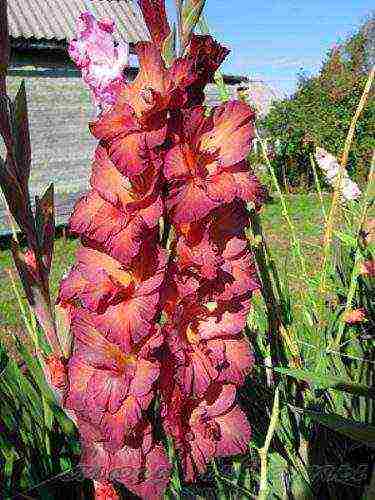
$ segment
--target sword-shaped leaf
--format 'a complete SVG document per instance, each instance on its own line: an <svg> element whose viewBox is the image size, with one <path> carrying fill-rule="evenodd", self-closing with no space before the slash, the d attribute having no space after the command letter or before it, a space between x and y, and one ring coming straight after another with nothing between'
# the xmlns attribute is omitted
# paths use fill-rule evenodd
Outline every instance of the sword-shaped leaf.
<svg viewBox="0 0 375 500"><path fill-rule="evenodd" d="M375 388L360 384L355 384L348 380L342 379L337 377L318 375L311 371L300 369L291 369L280 367L275 367L274 370L278 372L296 379L315 385L320 388L336 390L337 391L349 393L357 396L361 396L375 399Z"/></svg>
<svg viewBox="0 0 375 500"><path fill-rule="evenodd" d="M7 0L1 0L0 5L0 93L4 92L5 94L6 88L6 83L5 79L9 62L10 53L9 32L8 26L7 5Z"/></svg>
<svg viewBox="0 0 375 500"><path fill-rule="evenodd" d="M39 247L42 253L43 262L48 273L50 271L54 245L55 225L54 196L54 187L51 183L42 197L43 198L35 197L35 222Z"/></svg>
<svg viewBox="0 0 375 500"><path fill-rule="evenodd" d="M309 417L316 422L327 427L332 430L337 432L356 441L360 441L370 447L375 447L375 427L364 423L358 422L344 418L336 414L330 413L326 414L310 410L305 410L301 408L292 408L295 410Z"/></svg>
<svg viewBox="0 0 375 500"><path fill-rule="evenodd" d="M191 36L201 16L206 0L187 0L183 7L182 12L182 35L184 46L185 48L188 44Z"/></svg>
<svg viewBox="0 0 375 500"><path fill-rule="evenodd" d="M14 132L15 146L15 158L17 166L17 175L22 185L26 188L30 173L31 155L31 148L29 126L26 95L25 82L23 79L14 101L12 121L12 127Z"/></svg>

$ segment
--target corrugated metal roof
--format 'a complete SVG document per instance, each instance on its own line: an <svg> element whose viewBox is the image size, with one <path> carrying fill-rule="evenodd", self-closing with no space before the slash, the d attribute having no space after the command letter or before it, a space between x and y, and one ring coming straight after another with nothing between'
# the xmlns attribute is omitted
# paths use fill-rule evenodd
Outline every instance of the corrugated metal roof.
<svg viewBox="0 0 375 500"><path fill-rule="evenodd" d="M108 18L116 20L116 28L115 37L129 42L134 42L149 39L148 32L136 2L129 0L8 0L9 35L14 38L28 38L64 41L73 38L75 31L75 22L80 13L88 9L98 18Z"/></svg>

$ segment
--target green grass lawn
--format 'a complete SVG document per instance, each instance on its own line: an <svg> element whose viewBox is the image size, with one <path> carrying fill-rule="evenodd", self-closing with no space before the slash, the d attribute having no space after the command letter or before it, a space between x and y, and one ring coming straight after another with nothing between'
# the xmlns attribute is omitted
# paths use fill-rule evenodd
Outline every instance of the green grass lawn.
<svg viewBox="0 0 375 500"><path fill-rule="evenodd" d="M20 327L21 321L17 299L16 299L9 274L9 269L13 269L12 257L10 251L0 251L0 332L3 328L12 327ZM55 251L51 277L51 287L54 298L56 297L60 280L63 275L69 268L74 261L74 257L75 251L78 245L78 241L64 238L58 238L55 243ZM16 271L12 274L17 277ZM19 289L21 292L21 287L19 284Z"/></svg>
<svg viewBox="0 0 375 500"><path fill-rule="evenodd" d="M289 196L291 215L302 244L303 251L307 256L312 269L317 262L321 247L323 218L319 201L315 195L307 194L298 194ZM273 203L266 205L262 210L261 214L264 232L267 238L273 256L281 270L285 265L289 269L293 266L290 250L289 232L281 212L280 202L276 199ZM0 331L21 328L21 317L9 276L8 269L12 267L12 259L9 251L0 251ZM60 279L74 261L74 254L79 241L62 238L56 239L51 285L53 295L56 296ZM289 283L292 290L294 283Z"/></svg>

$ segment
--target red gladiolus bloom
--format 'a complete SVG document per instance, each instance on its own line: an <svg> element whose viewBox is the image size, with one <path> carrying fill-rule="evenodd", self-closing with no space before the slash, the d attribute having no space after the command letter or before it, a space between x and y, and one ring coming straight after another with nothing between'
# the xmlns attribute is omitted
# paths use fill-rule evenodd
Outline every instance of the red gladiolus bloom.
<svg viewBox="0 0 375 500"><path fill-rule="evenodd" d="M367 260L362 263L360 267L360 274L364 276L373 277L375 277L375 261L373 260Z"/></svg>
<svg viewBox="0 0 375 500"><path fill-rule="evenodd" d="M217 108L211 117L206 117L204 108L200 107L184 112L182 118L182 136L177 144L168 151L165 158L164 174L169 183L171 194L166 205L171 209L173 222L178 224L197 221L203 218L216 208L237 198L246 201L256 201L258 193L258 184L250 173L247 164L243 161L248 153L253 135L252 130L252 123L253 115L249 107L241 102L233 101Z"/></svg>
<svg viewBox="0 0 375 500"><path fill-rule="evenodd" d="M95 481L94 480L95 496L95 500L119 500L119 497L117 493L112 484L108 482L102 483Z"/></svg>
<svg viewBox="0 0 375 500"><path fill-rule="evenodd" d="M209 461L216 457L242 453L246 452L251 435L251 431L245 415L235 403L235 387L230 385L214 385L203 400L185 399L177 386L172 392L169 401L163 408L166 430L174 438L176 446L179 452L186 480L193 481L196 476L204 472Z"/></svg>
<svg viewBox="0 0 375 500"><path fill-rule="evenodd" d="M83 451L81 459L81 467L85 475L105 485L110 481L120 482L126 485L129 489L142 498L149 498L153 500L160 499L168 483L171 467L162 446L156 444L153 440L150 426L142 422L133 437L129 439L123 447L115 452L108 451L105 444L97 441L100 437L95 429L83 422L81 423Z"/></svg>
<svg viewBox="0 0 375 500"><path fill-rule="evenodd" d="M359 309L355 309L347 311L343 316L343 320L348 324L350 325L359 323L366 319L366 312L364 309L360 308Z"/></svg>
<svg viewBox="0 0 375 500"><path fill-rule="evenodd" d="M171 33L162 0L139 0L152 41L135 44L140 70L134 82L117 81L102 112L90 125L91 132L100 141L95 153L89 191L76 205L70 220L70 230L81 237L82 246L77 252L75 264L61 283L58 303L69 314L73 348L64 378L55 375L59 385L65 384L64 406L74 414L82 441L82 469L87 476L95 480L97 498L116 498L111 482L119 482L142 498L162 498L168 484L171 466L162 443L155 439L150 416L154 408L159 408L161 424L178 451L187 481L193 481L213 458L246 452L251 433L246 417L236 402L236 389L242 385L253 364L251 347L243 332L251 305L251 294L259 289L252 253L247 244L245 232L248 221L246 204L261 205L262 189L246 161L252 141L254 114L244 102L232 101L215 108L209 114L203 104L203 90L229 51L209 37L193 35L183 55L166 67L163 55L165 43ZM117 57L108 35L112 28L103 35L109 55L104 62ZM108 82L90 80L93 94L98 96ZM90 45L83 43L85 50L98 54L90 40ZM164 230L173 225L166 245Z"/></svg>

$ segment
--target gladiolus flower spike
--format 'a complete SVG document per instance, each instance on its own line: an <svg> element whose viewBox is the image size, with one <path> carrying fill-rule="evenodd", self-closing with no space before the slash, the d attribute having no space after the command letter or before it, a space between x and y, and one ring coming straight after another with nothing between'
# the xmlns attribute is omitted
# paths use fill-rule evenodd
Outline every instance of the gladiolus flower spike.
<svg viewBox="0 0 375 500"><path fill-rule="evenodd" d="M335 188L339 182L338 187L342 196L348 201L359 199L361 192L357 184L350 179L346 170L342 168L335 157L322 148L317 148L315 155L316 160L326 179L329 184ZM339 174L341 169L341 175Z"/></svg>
<svg viewBox="0 0 375 500"><path fill-rule="evenodd" d="M131 83L116 79L116 89L100 115L89 125L93 135L99 140L93 164L90 191L76 205L70 220L70 230L82 237L75 264L60 285L59 305L69 311L74 347L67 369L68 386L64 401L65 407L74 415L80 434L83 452L81 462L85 474L95 480L98 499L107 491L116 494L111 484L118 481L142 498L161 498L168 484L171 467L162 442L157 441L149 416L156 397L164 431L172 440L178 453L187 481L193 481L213 458L246 452L251 433L249 423L236 401L236 389L242 385L253 364L252 350L242 332L251 303L252 293L259 288L252 256L243 231L248 223L245 203L252 202L259 208L263 190L246 161L253 137L253 113L244 102L232 101L217 107L208 115L203 103L203 90L229 51L207 36L192 35L183 57L166 67L161 53L164 37L170 32L162 1L140 1L152 40L134 45L140 67L138 77ZM89 38L95 53L104 54L110 44L106 36L91 37L86 30L79 29L76 47ZM174 227L174 238L167 249L161 245L159 223L161 217ZM83 57L86 76L96 74L97 59L87 55L87 47ZM110 33L113 25L98 23L83 13L80 20L90 19L90 25ZM103 81L92 78L90 84L96 101L103 88ZM149 11L159 7L159 17Z"/></svg>

